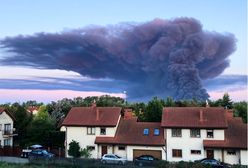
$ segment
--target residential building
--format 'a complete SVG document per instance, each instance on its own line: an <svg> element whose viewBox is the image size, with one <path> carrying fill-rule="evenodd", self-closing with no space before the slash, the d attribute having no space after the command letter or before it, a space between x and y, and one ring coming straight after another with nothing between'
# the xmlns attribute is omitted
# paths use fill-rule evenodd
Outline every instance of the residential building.
<svg viewBox="0 0 248 168"><path fill-rule="evenodd" d="M14 121L15 119L13 115L4 108L2 107L0 107L0 146L13 146L13 136L14 136L18 135L14 133L15 129L13 127Z"/></svg>
<svg viewBox="0 0 248 168"><path fill-rule="evenodd" d="M31 114L36 115L38 113L39 109L39 107L35 106L30 106L27 108L27 112Z"/></svg>
<svg viewBox="0 0 248 168"><path fill-rule="evenodd" d="M138 122L136 117L133 116L131 111L125 110L123 116L121 116L121 108L115 107L97 107L94 105L91 107L84 107L72 108L62 124L63 128L66 132L66 149L68 150L68 144L73 140L78 141L82 148L91 148L91 158L101 158L102 155L108 153L114 153L131 160L138 156L146 154L151 155L159 159L171 161L192 161L206 158L214 158L221 161L232 164L240 164L247 165L247 125L243 123L240 118L233 117L232 111L217 107L177 107L163 108L162 122Z"/></svg>

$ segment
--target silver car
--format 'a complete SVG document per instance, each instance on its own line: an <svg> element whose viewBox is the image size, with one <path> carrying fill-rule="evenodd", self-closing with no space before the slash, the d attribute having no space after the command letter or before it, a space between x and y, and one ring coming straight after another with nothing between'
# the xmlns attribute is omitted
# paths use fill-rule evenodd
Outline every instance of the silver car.
<svg viewBox="0 0 248 168"><path fill-rule="evenodd" d="M101 161L103 164L108 164L106 163L111 164L117 164L122 165L126 164L127 160L128 159L126 159L114 154L105 154L104 156L103 154Z"/></svg>

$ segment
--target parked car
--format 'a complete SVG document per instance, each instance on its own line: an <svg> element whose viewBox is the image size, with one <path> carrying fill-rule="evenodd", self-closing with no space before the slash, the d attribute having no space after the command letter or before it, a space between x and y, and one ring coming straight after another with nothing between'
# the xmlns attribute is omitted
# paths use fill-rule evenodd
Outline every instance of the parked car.
<svg viewBox="0 0 248 168"><path fill-rule="evenodd" d="M122 165L126 164L127 160L128 159L126 159L114 154L106 154L102 156L101 161L103 164L108 164L106 163L111 164L117 164Z"/></svg>
<svg viewBox="0 0 248 168"><path fill-rule="evenodd" d="M25 148L27 149L22 149L21 157L26 158L30 157L29 156L29 153L33 150L38 149L42 149L43 147L44 146L37 144L33 144L35 145L30 145L32 146Z"/></svg>
<svg viewBox="0 0 248 168"><path fill-rule="evenodd" d="M29 158L53 158L54 156L55 155L51 153L46 150L42 149L34 149L36 150L32 150L29 154Z"/></svg>
<svg viewBox="0 0 248 168"><path fill-rule="evenodd" d="M150 155L142 155L140 156L136 158L135 157L134 163L135 165L142 166L152 166L156 164L156 161L158 161L158 159Z"/></svg>
<svg viewBox="0 0 248 168"><path fill-rule="evenodd" d="M211 159L206 158L202 159L195 162L199 162L205 164L211 165L212 168L230 168L231 166L225 163L219 161L215 159Z"/></svg>

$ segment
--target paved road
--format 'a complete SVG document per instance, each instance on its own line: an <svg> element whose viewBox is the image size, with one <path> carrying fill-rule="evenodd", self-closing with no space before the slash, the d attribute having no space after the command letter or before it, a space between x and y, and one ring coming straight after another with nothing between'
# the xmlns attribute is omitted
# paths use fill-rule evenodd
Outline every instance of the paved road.
<svg viewBox="0 0 248 168"><path fill-rule="evenodd" d="M15 163L20 163L24 164L29 163L29 160L25 158L16 157L12 157L2 156L0 158L0 162Z"/></svg>

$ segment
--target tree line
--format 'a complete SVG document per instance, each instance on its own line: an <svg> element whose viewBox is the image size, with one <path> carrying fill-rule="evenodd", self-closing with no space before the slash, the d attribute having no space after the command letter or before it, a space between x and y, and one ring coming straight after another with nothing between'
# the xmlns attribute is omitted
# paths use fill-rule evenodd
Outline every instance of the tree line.
<svg viewBox="0 0 248 168"><path fill-rule="evenodd" d="M196 99L190 100L185 100L179 101L169 97L162 99L155 97L146 103L142 102L137 102L135 103L126 101L122 98L105 95L99 97L95 96L83 98L79 97L71 99L65 98L56 102L54 101L45 105L45 104L34 101L29 101L22 103L4 104L0 105L4 107L13 114L16 119L14 127L15 127L18 134L18 136L14 138L14 143L22 147L26 147L32 144L39 144L50 147L64 147L64 133L59 131L62 122L64 118L72 107L86 107L91 106L93 102L96 102L97 106L102 107L113 107L113 106L125 108L131 108L137 117L139 121L154 122L161 122L162 111L163 107L202 107L206 106L206 102L197 101ZM245 123L247 123L247 101L237 102L233 102L226 92L221 99L214 101L208 101L210 107L222 107L234 110L234 115L242 118ZM27 108L31 106L39 107L38 115L33 115L27 112Z"/></svg>

